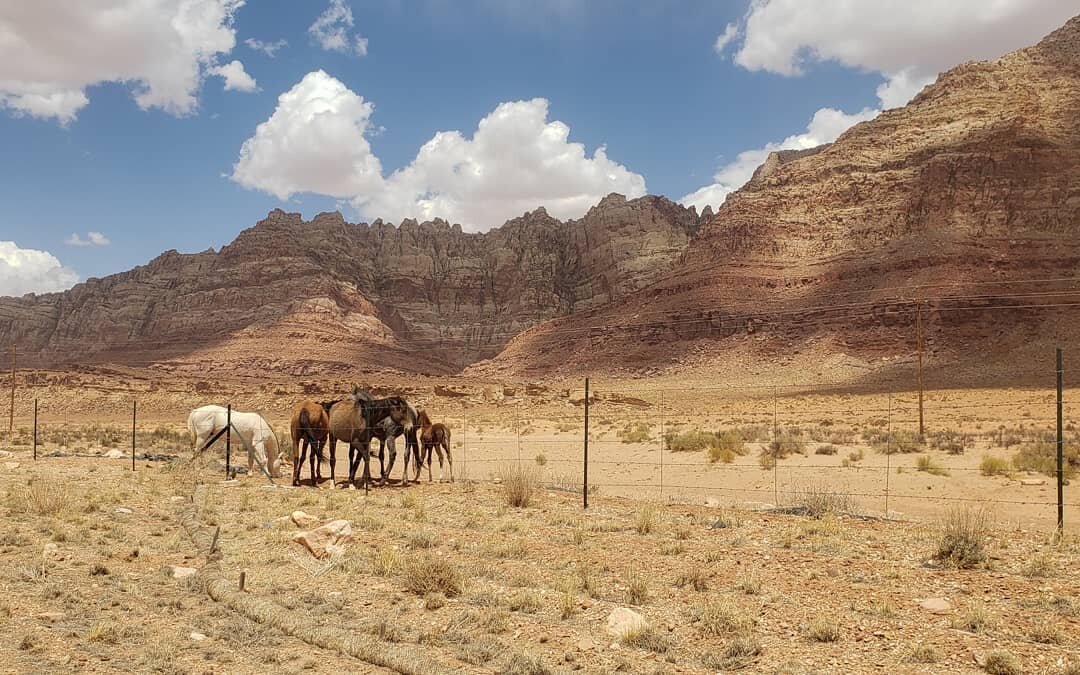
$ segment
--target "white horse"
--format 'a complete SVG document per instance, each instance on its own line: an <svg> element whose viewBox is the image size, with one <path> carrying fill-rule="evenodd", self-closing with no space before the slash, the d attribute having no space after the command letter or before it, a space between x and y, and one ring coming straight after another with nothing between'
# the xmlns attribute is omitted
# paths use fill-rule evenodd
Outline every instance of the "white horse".
<svg viewBox="0 0 1080 675"><path fill-rule="evenodd" d="M258 413L232 410L231 415L232 423L255 452L255 457L248 456L248 476L252 475L255 458L265 467L272 477L280 477L281 452L279 450L276 435L263 417ZM225 428L229 417L227 408L216 405L207 405L193 410L189 415L187 424L195 452L201 450L205 443L217 433Z"/></svg>

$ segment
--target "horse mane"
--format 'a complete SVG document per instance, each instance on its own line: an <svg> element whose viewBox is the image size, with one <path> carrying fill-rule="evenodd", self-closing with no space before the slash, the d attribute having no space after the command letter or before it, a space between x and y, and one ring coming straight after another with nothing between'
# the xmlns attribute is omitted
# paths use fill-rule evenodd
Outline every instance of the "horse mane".
<svg viewBox="0 0 1080 675"><path fill-rule="evenodd" d="M422 409L417 412L417 423L421 426L428 426L432 424L431 420L425 410Z"/></svg>
<svg viewBox="0 0 1080 675"><path fill-rule="evenodd" d="M337 399L335 400L319 402L318 404L328 413L329 413L332 407L341 401L341 399Z"/></svg>

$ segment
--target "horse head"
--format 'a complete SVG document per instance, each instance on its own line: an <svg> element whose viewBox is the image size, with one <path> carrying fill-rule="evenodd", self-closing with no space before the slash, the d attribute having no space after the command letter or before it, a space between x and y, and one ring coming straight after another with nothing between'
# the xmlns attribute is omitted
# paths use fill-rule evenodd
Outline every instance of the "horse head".
<svg viewBox="0 0 1080 675"><path fill-rule="evenodd" d="M325 401L318 403L324 410L328 414L333 406L341 401L338 398L337 400Z"/></svg>
<svg viewBox="0 0 1080 675"><path fill-rule="evenodd" d="M404 428L407 428L415 425L415 419L410 413L411 408L405 399L399 396L394 396L386 399L388 416L397 424Z"/></svg>

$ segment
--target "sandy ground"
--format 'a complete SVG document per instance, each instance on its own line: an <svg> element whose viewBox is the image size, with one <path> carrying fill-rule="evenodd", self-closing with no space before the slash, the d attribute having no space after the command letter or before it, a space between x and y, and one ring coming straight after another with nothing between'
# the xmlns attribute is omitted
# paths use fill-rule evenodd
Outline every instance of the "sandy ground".
<svg viewBox="0 0 1080 675"><path fill-rule="evenodd" d="M207 596L202 572L188 579L172 579L170 565L207 569L206 558L177 521L190 508L205 528L220 527L221 571L228 580L247 570L247 595L274 604L278 612L315 627L342 628L421 655L431 665L462 672L711 672L741 668L754 673L851 672L978 672L992 649L1007 650L1025 672L1073 672L1080 654L1080 586L1071 572L1080 560L1080 544L1072 534L1054 542L1044 534L996 525L988 535L988 562L974 570L948 569L930 561L939 534L935 525L825 515L821 518L686 504L655 504L609 496L603 488L583 513L578 494L538 488L527 508L508 507L497 485L464 481L381 487L365 498L362 491L267 487L260 478L224 483L217 462L138 462L133 473L127 458L55 457L34 461L21 449L5 460L0 478L5 517L0 525L3 590L0 617L8 639L0 643L0 663L11 672L325 672L378 672L375 668L251 621ZM327 563L312 560L291 539L297 528L287 516L299 508L321 520L347 519L355 532L342 557ZM635 644L608 633L604 624L616 607L634 607L653 628ZM426 597L411 591L409 585L437 563L449 569L460 585ZM939 615L919 606L928 597L948 602Z"/></svg>

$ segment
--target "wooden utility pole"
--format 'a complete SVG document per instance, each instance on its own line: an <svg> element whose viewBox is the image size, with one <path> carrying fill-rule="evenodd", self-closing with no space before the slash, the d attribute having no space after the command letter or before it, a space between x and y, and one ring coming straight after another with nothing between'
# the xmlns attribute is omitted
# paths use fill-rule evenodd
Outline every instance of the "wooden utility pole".
<svg viewBox="0 0 1080 675"><path fill-rule="evenodd" d="M919 434L921 439L924 435L924 423L923 402L924 390L923 367L923 334L921 300L916 300L916 329L917 351L917 376L918 398Z"/></svg>
<svg viewBox="0 0 1080 675"><path fill-rule="evenodd" d="M9 439L13 439L13 424L14 414L15 392L16 382L15 384L16 368L17 346L12 343L11 358L11 393L9 415Z"/></svg>

